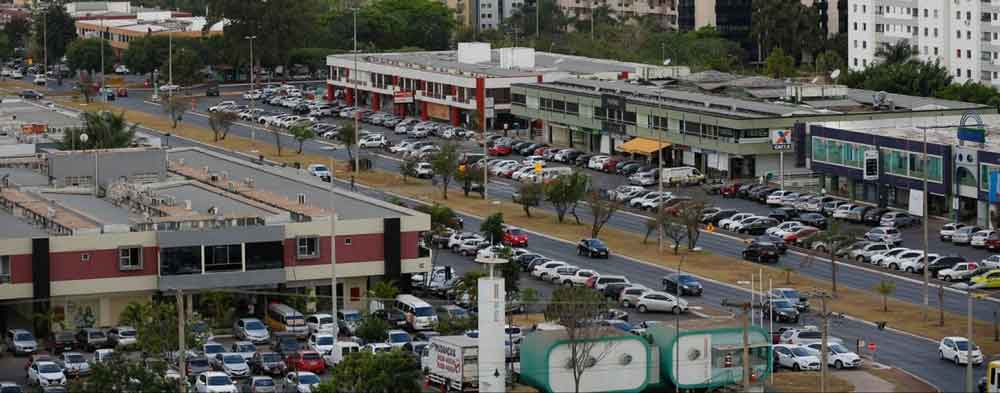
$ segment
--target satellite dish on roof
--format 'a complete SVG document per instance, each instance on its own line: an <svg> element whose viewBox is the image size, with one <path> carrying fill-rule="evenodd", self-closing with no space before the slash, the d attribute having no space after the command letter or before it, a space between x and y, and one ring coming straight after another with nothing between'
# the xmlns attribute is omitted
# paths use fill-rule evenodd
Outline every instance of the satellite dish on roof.
<svg viewBox="0 0 1000 393"><path fill-rule="evenodd" d="M836 69L831 72L830 77L832 80L836 80L840 75L841 74L841 70L840 69Z"/></svg>
<svg viewBox="0 0 1000 393"><path fill-rule="evenodd" d="M819 77L814 77L811 81L812 84L816 84L819 80Z"/></svg>
<svg viewBox="0 0 1000 393"><path fill-rule="evenodd" d="M668 58L664 60L663 63L664 66L669 66L671 64L672 60L673 59Z"/></svg>

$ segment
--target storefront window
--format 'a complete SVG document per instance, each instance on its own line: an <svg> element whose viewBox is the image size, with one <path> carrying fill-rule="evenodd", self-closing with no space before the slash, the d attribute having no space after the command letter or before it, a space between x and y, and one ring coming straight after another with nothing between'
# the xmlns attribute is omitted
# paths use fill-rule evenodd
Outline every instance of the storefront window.
<svg viewBox="0 0 1000 393"><path fill-rule="evenodd" d="M828 141L828 162L836 164L842 164L844 160L843 159L843 151L844 145L840 142L830 140L832 141Z"/></svg>
<svg viewBox="0 0 1000 393"><path fill-rule="evenodd" d="M928 169L929 167L928 176L928 180L939 182L943 181L943 173L942 158L938 157L930 156L928 162L929 160Z"/></svg>
<svg viewBox="0 0 1000 393"><path fill-rule="evenodd" d="M915 154L909 153L909 176L921 178L924 176L924 163L922 155Z"/></svg>
<svg viewBox="0 0 1000 393"><path fill-rule="evenodd" d="M906 157L902 152L894 150L886 150L885 157L886 155L886 172L892 174L905 176L908 174L907 169L908 163Z"/></svg>
<svg viewBox="0 0 1000 393"><path fill-rule="evenodd" d="M813 137L812 144L812 160L817 161L823 162L827 161L827 145L826 140L818 137Z"/></svg>
<svg viewBox="0 0 1000 393"><path fill-rule="evenodd" d="M981 164L980 183L980 188L983 190L989 190L989 178L991 173L995 173L1000 172L1000 166L991 165L987 164Z"/></svg>
<svg viewBox="0 0 1000 393"><path fill-rule="evenodd" d="M860 168L861 161L861 157L863 153L859 145L851 144L844 144L844 164L851 167Z"/></svg>

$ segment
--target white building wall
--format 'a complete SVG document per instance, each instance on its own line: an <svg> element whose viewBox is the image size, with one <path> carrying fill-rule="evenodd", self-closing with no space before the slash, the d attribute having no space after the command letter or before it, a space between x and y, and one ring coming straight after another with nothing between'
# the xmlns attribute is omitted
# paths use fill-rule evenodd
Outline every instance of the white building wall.
<svg viewBox="0 0 1000 393"><path fill-rule="evenodd" d="M595 357L604 356L597 360L596 364L582 375L580 386L581 392L625 391L639 389L649 379L649 374L648 354L645 347L638 340L617 340L613 341L603 341L594 346L591 352ZM549 365L549 389L556 392L572 392L575 388L572 370L568 369L566 365L571 353L570 345L561 345L552 350L548 359Z"/></svg>

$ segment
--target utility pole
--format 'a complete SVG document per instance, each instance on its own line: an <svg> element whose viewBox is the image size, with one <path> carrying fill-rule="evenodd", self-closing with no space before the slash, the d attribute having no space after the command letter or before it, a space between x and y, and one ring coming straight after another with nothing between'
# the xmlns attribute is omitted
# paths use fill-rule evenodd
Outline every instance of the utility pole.
<svg viewBox="0 0 1000 393"><path fill-rule="evenodd" d="M354 65L353 78L352 78L354 89L353 93L356 106L360 107L358 87L357 88L358 72L358 61L357 57L358 53L357 40L357 16L358 8L352 8L353 18L353 59ZM354 173L358 176L360 169L360 156L361 152L360 145L360 134L359 113L354 113L354 127L355 137L354 137L357 148L357 153L355 157Z"/></svg>
<svg viewBox="0 0 1000 393"><path fill-rule="evenodd" d="M682 266L685 260L685 256L682 256L678 264L677 271L676 293L675 295L678 303L681 298L682 292L681 280ZM675 331L678 335L680 331L680 312L675 315ZM680 349L679 345L675 345L675 359L680 359ZM675 361L675 377L679 377L679 361ZM680 393L679 384L675 384L675 393Z"/></svg>
<svg viewBox="0 0 1000 393"><path fill-rule="evenodd" d="M100 41L100 56L101 70L100 68L101 76L101 89L105 88L106 80L105 70L104 49L105 37L106 33L105 28L103 24L103 19L102 17L101 22ZM107 97L106 94L102 94L105 101L107 101Z"/></svg>
<svg viewBox="0 0 1000 393"><path fill-rule="evenodd" d="M924 303L923 312L923 317L924 321L928 321L929 297L929 277L928 240L928 223L929 219L928 212L928 173L929 169L927 141L927 128L923 128L923 204L922 209L923 215L922 219L923 243L923 299Z"/></svg>
<svg viewBox="0 0 1000 393"><path fill-rule="evenodd" d="M333 155L333 151L330 151L330 183L329 187L330 201L331 239L331 261L330 265L331 275L331 315L333 319L335 327L334 336L339 332L339 326L337 326L337 313L338 307L337 302L338 298L337 293L337 279L336 254L336 232L337 214L335 208L335 192L334 185L335 163Z"/></svg>
<svg viewBox="0 0 1000 393"><path fill-rule="evenodd" d="M821 296L821 317L822 321L821 332L821 353L820 364L821 368L820 379L820 393L827 393L827 386L829 367L828 363L829 355L828 336L829 324L828 320L829 314L827 307L827 300L826 296Z"/></svg>
<svg viewBox="0 0 1000 393"><path fill-rule="evenodd" d="M662 199L663 191L663 185L662 168L663 156L662 151L663 147L662 138L662 128L666 127L661 119L659 127L654 127L654 132L656 132L658 145L657 154L658 161L657 185L659 194ZM663 202L657 204L657 217L655 221L657 224L657 236L658 252L662 254L663 250L663 238L662 225L664 224L659 221L663 216ZM662 115L662 86L657 91L657 105ZM593 21L593 12L591 15L591 21ZM660 119L668 118L665 116ZM680 286L678 282L678 287Z"/></svg>
<svg viewBox="0 0 1000 393"><path fill-rule="evenodd" d="M974 383L973 370L973 364L972 353L975 346L973 334L973 301L974 295L970 287L967 292L968 296L967 301L967 336L968 346L966 352L966 371L965 376L966 392L970 393L974 393L977 391L977 387Z"/></svg>
<svg viewBox="0 0 1000 393"><path fill-rule="evenodd" d="M741 383L744 391L749 390L751 369L750 364L749 341L750 314L755 306L752 302L736 303L731 302L727 299L722 299L721 305L728 307L736 307L741 308L743 312L742 318L742 368L743 370Z"/></svg>
<svg viewBox="0 0 1000 393"><path fill-rule="evenodd" d="M540 17L539 17L541 9L541 2L544 0L535 0L536 2L535 12L536 32L536 40L540 38Z"/></svg>
<svg viewBox="0 0 1000 393"><path fill-rule="evenodd" d="M187 381L186 372L186 335L184 309L185 311L182 289L177 289L175 295L177 312L179 343L178 369L180 376L180 392L185 393L187 389L185 381Z"/></svg>
<svg viewBox="0 0 1000 393"><path fill-rule="evenodd" d="M254 98L254 94L255 86L254 82L255 74L253 47L253 43L257 36L253 35L245 36L244 39L249 40L250 44L250 77L249 75L250 86L249 90L251 95L251 113L254 113L256 98ZM255 126L250 126L251 136L251 148L255 148ZM333 167L331 166L330 170L333 171ZM331 182L332 184L332 177Z"/></svg>

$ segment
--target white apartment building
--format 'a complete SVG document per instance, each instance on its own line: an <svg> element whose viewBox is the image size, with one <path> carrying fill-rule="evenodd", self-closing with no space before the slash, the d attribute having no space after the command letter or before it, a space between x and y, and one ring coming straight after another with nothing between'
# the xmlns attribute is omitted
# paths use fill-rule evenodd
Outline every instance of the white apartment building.
<svg viewBox="0 0 1000 393"><path fill-rule="evenodd" d="M588 20L593 9L603 6L607 6L613 15L623 18L651 15L658 17L664 27L678 28L678 0L650 0L644 1L634 0L558 0L555 2L567 16Z"/></svg>
<svg viewBox="0 0 1000 393"><path fill-rule="evenodd" d="M524 0L474 0L477 4L476 8L478 11L478 27L481 29L497 29L503 21L512 16L515 11L524 5Z"/></svg>
<svg viewBox="0 0 1000 393"><path fill-rule="evenodd" d="M848 39L849 51L848 65L853 70L859 70L879 60L875 55L878 48L883 44L906 40L918 54L919 59L932 62L937 61L949 70L956 84L971 80L1000 85L1000 0L946 0L942 1L918 0L909 1L891 0L859 0L851 3L849 7Z"/></svg>

